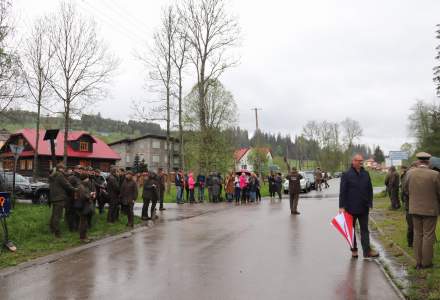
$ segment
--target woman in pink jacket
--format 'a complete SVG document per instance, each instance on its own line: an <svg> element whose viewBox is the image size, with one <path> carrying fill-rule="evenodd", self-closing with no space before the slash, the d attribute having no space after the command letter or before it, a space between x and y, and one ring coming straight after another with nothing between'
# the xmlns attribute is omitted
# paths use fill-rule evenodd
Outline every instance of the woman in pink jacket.
<svg viewBox="0 0 440 300"><path fill-rule="evenodd" d="M189 195L189 201L190 203L194 203L195 201L194 191L195 187L195 182L194 177L192 172L189 172L188 177Z"/></svg>
<svg viewBox="0 0 440 300"><path fill-rule="evenodd" d="M247 189L248 179L245 173L243 172L240 177L239 182L242 195L241 194L241 199L242 203L245 203L247 200Z"/></svg>

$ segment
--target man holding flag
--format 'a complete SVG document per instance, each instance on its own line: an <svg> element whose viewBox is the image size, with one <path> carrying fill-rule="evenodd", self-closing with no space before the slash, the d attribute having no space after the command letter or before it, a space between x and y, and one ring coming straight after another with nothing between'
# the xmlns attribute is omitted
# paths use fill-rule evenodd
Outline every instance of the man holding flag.
<svg viewBox="0 0 440 300"><path fill-rule="evenodd" d="M342 175L340 184L339 209L341 213L348 212L353 218L353 228L359 220L362 249L365 258L375 258L379 256L377 252L371 249L370 244L368 224L369 218L369 211L372 207L373 191L371 180L368 172L362 167L363 161L362 155L357 154L353 157L351 167ZM354 235L353 247L351 249L353 258L358 258L358 253L357 248L356 235Z"/></svg>

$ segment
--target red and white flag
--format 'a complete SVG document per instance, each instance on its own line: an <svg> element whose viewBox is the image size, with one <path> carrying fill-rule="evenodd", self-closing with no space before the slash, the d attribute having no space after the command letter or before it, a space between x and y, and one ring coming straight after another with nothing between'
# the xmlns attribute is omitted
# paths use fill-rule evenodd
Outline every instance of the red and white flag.
<svg viewBox="0 0 440 300"><path fill-rule="evenodd" d="M344 213L340 213L335 217L332 219L331 223L343 236L347 241L352 249L353 247L354 233L353 222L353 218L349 213L345 212Z"/></svg>

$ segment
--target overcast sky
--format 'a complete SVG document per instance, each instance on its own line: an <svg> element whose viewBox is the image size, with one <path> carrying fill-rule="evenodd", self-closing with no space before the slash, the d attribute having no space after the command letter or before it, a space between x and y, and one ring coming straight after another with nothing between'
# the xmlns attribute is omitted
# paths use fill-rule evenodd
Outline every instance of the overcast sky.
<svg viewBox="0 0 440 300"><path fill-rule="evenodd" d="M299 134L307 120L327 120L337 122L349 117L359 121L364 129L363 143L380 144L386 150L397 150L403 142L408 141L407 120L410 108L417 99L436 101L432 76L436 45L440 42L435 40L435 25L440 23L440 0L385 0L356 1L340 0L276 0L266 1L244 0L230 0L228 8L238 16L242 31L242 42L238 51L242 60L239 66L226 72L221 78L226 88L232 91L238 106L240 118L239 125L253 133L255 122L251 107L260 107L260 127L265 131ZM167 0L78 0L80 11L95 17L103 37L108 43L111 49L121 60L121 65L111 87L111 99L98 104L88 112L99 113L104 117L127 120L133 115L130 107L133 100L145 99L146 93L144 86L146 74L133 54L135 50L142 51L159 22L161 7L167 4ZM13 0L14 9L19 16L19 32L23 32L35 17L57 8L58 0ZM187 89L194 83L188 78ZM191 65L187 73L194 72Z"/></svg>

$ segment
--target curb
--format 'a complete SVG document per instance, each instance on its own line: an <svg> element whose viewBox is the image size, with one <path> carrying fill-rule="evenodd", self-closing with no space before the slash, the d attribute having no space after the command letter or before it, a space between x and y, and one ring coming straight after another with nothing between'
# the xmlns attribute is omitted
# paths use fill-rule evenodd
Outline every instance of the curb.
<svg viewBox="0 0 440 300"><path fill-rule="evenodd" d="M403 291L403 290L398 287L393 277L386 270L384 261L380 260L374 260L377 264L395 291L399 298L404 299L408 299L408 297ZM374 224L377 231L381 236L385 237L393 243L393 247L395 247L403 253L403 255L412 261L415 261L410 255L392 240L389 236L385 234L371 215L370 214L369 219L373 224Z"/></svg>

